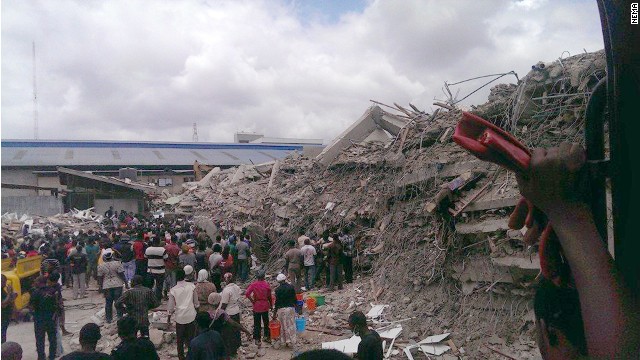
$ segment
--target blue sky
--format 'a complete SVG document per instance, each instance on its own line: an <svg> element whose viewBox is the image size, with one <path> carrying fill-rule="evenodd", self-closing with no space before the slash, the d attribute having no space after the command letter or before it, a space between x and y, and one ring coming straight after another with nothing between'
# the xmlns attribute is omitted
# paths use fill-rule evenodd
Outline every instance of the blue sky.
<svg viewBox="0 0 640 360"><path fill-rule="evenodd" d="M291 2L299 16L302 22L307 23L313 22L324 23L334 23L338 22L343 14L350 13L361 13L366 7L369 1L363 0L292 0Z"/></svg>

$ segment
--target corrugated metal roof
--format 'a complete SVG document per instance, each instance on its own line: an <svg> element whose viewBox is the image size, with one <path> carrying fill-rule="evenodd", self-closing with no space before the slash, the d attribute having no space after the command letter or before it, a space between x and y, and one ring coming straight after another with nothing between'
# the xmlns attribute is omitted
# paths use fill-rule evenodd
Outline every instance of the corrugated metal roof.
<svg viewBox="0 0 640 360"><path fill-rule="evenodd" d="M2 140L1 145L2 150L1 159L1 167L75 166L155 166L159 167L182 166L191 166L196 159L201 163L219 166L233 166L252 163L257 164L283 158L293 151L303 151L303 145L275 144L174 143L162 142L127 142L105 141L58 141L36 140Z"/></svg>

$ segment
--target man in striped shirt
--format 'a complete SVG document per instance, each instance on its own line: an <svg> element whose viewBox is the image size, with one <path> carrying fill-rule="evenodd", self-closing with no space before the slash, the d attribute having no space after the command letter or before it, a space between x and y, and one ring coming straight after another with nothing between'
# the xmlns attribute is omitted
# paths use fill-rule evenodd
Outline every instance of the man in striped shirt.
<svg viewBox="0 0 640 360"><path fill-rule="evenodd" d="M165 261L168 257L168 255L165 248L161 246L158 238L154 238L151 246L146 249L145 253L145 257L148 261L148 271L154 279L155 286L154 290L158 301L161 301L165 274Z"/></svg>
<svg viewBox="0 0 640 360"><path fill-rule="evenodd" d="M136 320L137 328L140 332L141 336L149 337L149 326L148 311L159 306L160 302L149 288L143 286L143 277L139 275L135 275L132 280L133 288L125 292L115 303L116 307L122 309L123 305L127 314Z"/></svg>

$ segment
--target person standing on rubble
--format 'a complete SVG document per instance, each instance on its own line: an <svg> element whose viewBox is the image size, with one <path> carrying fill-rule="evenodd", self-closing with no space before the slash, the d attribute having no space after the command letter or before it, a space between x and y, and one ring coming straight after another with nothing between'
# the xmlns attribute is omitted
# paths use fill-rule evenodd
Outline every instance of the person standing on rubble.
<svg viewBox="0 0 640 360"><path fill-rule="evenodd" d="M337 284L339 290L343 290L342 281L342 267L343 247L341 242L336 233L335 235L334 233L333 240L327 247L328 255L328 259L330 278L329 291L333 291Z"/></svg>
<svg viewBox="0 0 640 360"><path fill-rule="evenodd" d="M383 360L383 354L382 339L376 331L369 329L365 315L359 311L354 311L349 317L348 323L350 328L355 334L361 338L358 348L357 353L355 357L359 360Z"/></svg>
<svg viewBox="0 0 640 360"><path fill-rule="evenodd" d="M290 248L284 255L285 261L285 268L288 274L288 278L294 286L296 293L300 293L301 289L301 284L302 280L301 273L302 269L303 259L302 253L300 249L296 247L296 243L294 240L290 240L288 244Z"/></svg>
<svg viewBox="0 0 640 360"><path fill-rule="evenodd" d="M152 240L152 246L147 248L145 251L145 257L148 262L148 272L152 277L154 281L154 287L155 295L160 302L162 298L162 293L165 275L165 261L168 256L164 247L160 247L160 241L157 237Z"/></svg>
<svg viewBox="0 0 640 360"><path fill-rule="evenodd" d="M315 247L312 246L310 238L307 237L304 241L304 244L301 248L301 252L304 260L305 278L305 287L307 291L311 290L314 286L315 268L315 257L317 253Z"/></svg>
<svg viewBox="0 0 640 360"><path fill-rule="evenodd" d="M297 242L298 247L301 248L305 245L305 240L310 239L309 237L305 235L305 231L304 229L300 229L298 233L299 235Z"/></svg>
<svg viewBox="0 0 640 360"><path fill-rule="evenodd" d="M355 240L353 236L349 234L349 228L345 227L342 234L339 238L343 246L343 257L342 262L344 270L345 278L346 283L353 283L353 258L355 254Z"/></svg>
<svg viewBox="0 0 640 360"><path fill-rule="evenodd" d="M236 245L237 256L238 270L238 275L240 282L244 283L248 280L249 270L249 262L251 255L251 251L248 242L244 241L239 241Z"/></svg>

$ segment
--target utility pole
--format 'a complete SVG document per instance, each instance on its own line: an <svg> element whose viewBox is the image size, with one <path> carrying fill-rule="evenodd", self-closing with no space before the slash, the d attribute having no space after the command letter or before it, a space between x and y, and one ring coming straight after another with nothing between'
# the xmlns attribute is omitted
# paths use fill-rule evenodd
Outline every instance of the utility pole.
<svg viewBox="0 0 640 360"><path fill-rule="evenodd" d="M34 109L33 113L34 119L34 139L39 139L38 113L37 91L36 74L36 59L35 40L32 44L33 56L33 99Z"/></svg>
<svg viewBox="0 0 640 360"><path fill-rule="evenodd" d="M197 123L194 122L193 124L193 128L192 141L194 142L198 142L198 136L197 127Z"/></svg>

